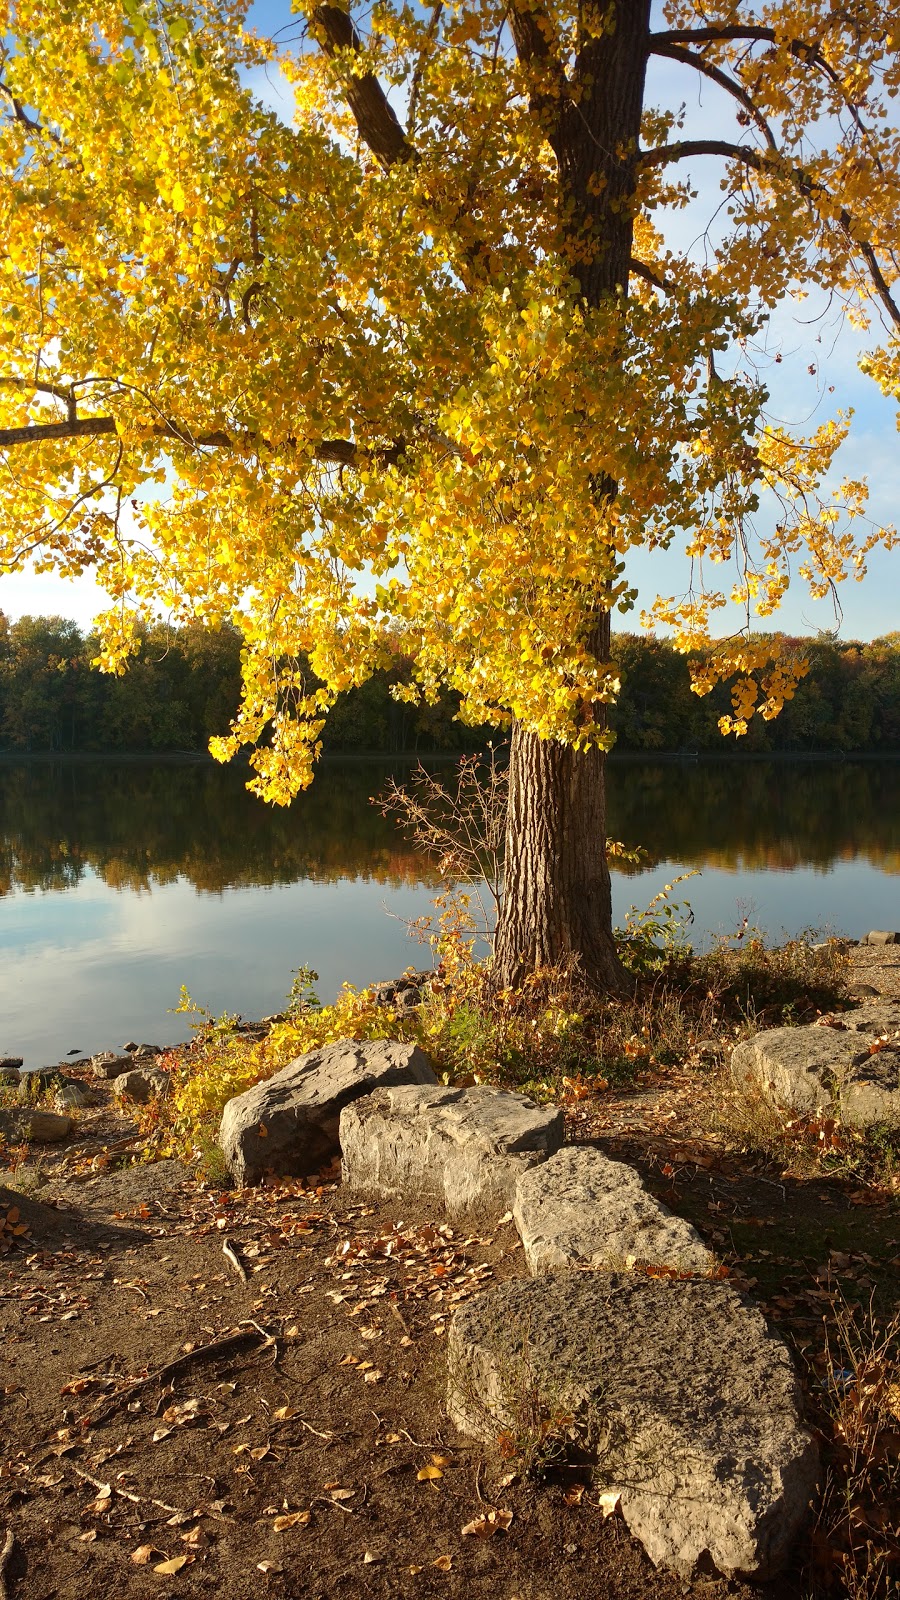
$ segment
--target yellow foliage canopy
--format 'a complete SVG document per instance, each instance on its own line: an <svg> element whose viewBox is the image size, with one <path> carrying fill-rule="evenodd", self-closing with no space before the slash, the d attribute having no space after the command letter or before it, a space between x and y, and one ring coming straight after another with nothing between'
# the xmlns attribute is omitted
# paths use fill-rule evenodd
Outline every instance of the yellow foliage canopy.
<svg viewBox="0 0 900 1600"><path fill-rule="evenodd" d="M698 693L737 673L731 730L778 711L804 663L772 662L748 622L779 607L794 563L815 595L864 570L866 551L894 533L866 523L864 483L823 488L849 420L841 415L802 438L766 421L766 391L747 353L775 306L806 284L823 288L874 336L866 368L887 393L900 395L900 138L889 114L900 84L900 30L878 0L721 5L667 0L662 30L650 33L648 0L593 6L478 0L419 8L384 0L353 21L346 7L304 3L287 46L249 33L240 0L5 0L0 108L0 324L0 571L33 560L71 575L92 568L117 602L104 619L103 667L119 671L134 646L134 615L162 607L178 619L235 620L244 636L244 706L216 755L252 744L258 792L282 801L308 780L324 716L337 693L372 673L401 629L426 697L449 682L471 721L517 719L536 734L581 746L606 740L600 709L618 685L591 645L598 613L631 608L627 553L682 541L696 563L739 561L734 597L747 607L748 637L724 642L696 679ZM594 87L585 63L628 22L643 58L661 53L725 87L736 110L732 139L682 140L677 109L644 105L641 137L596 158L583 140L579 214L568 163ZM719 161L728 223L703 263L666 245L661 210L692 203L683 161ZM670 627L685 652L707 642L726 593L703 588L657 601L648 620ZM604 217L632 233L628 279L593 297L583 283L604 250ZM247 68L279 65L296 94L296 125L286 127L243 87Z"/></svg>

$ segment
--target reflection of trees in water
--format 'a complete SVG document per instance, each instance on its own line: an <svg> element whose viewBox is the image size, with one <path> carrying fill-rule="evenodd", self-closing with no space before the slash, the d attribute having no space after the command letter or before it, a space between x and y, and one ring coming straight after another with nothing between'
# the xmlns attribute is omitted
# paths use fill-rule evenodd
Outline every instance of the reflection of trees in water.
<svg viewBox="0 0 900 1600"><path fill-rule="evenodd" d="M20 889L66 889L77 883L88 868L114 889L143 890L184 877L200 891L217 892L232 886L269 886L307 879L326 882L357 876L394 886L437 882L437 877L368 800L384 783L389 769L376 765L323 765L312 788L287 811L265 806L246 792L242 772L206 764L65 762L0 764L0 894Z"/></svg>
<svg viewBox="0 0 900 1600"><path fill-rule="evenodd" d="M610 762L608 782L608 826L610 835L630 846L641 845L649 855L644 867L668 859L699 867L788 870L803 866L826 868L841 860L864 859L885 872L900 872L900 808L897 803L900 764L893 762L762 762L703 761L678 763Z"/></svg>
<svg viewBox="0 0 900 1600"><path fill-rule="evenodd" d="M88 867L113 889L143 890L184 877L200 891L217 892L231 886L268 886L308 879L325 882L358 877L396 886L438 882L434 873L369 801L396 768L388 764L324 763L310 791L286 811L264 806L245 791L241 771L203 763L21 762L0 765L0 894L20 889L64 889L76 885ZM643 845L650 865L666 858L689 865L744 869L820 867L860 856L886 872L900 872L900 812L896 800L900 767L895 763L611 762L609 774L609 833L630 846Z"/></svg>

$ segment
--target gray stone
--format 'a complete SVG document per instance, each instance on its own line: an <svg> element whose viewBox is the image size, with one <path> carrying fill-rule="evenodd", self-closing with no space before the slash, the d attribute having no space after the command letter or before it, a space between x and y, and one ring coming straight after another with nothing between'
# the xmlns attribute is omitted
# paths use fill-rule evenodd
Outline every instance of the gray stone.
<svg viewBox="0 0 900 1600"><path fill-rule="evenodd" d="M268 1174L302 1176L314 1171L339 1152L339 1120L344 1106L376 1089L393 1084L435 1084L436 1079L429 1060L417 1046L391 1041L343 1040L297 1058L268 1079L229 1101L223 1111L219 1141L236 1184L253 1184Z"/></svg>
<svg viewBox="0 0 900 1600"><path fill-rule="evenodd" d="M0 1071L13 1070L22 1068L24 1064L24 1059L20 1057L10 1056L0 1057Z"/></svg>
<svg viewBox="0 0 900 1600"><path fill-rule="evenodd" d="M9 1112L0 1112L0 1132L9 1142L30 1141L42 1143L53 1143L65 1139L74 1125L71 1117L33 1108L22 1108Z"/></svg>
<svg viewBox="0 0 900 1600"><path fill-rule="evenodd" d="M20 1074L18 1070L14 1068L4 1067L0 1064L0 1087L7 1088L17 1087L20 1082Z"/></svg>
<svg viewBox="0 0 900 1600"><path fill-rule="evenodd" d="M116 1077L112 1086L114 1096L118 1099L126 1097L140 1104L146 1104L154 1095L161 1096L167 1092L169 1081L168 1075L164 1071L154 1068L134 1068Z"/></svg>
<svg viewBox="0 0 900 1600"><path fill-rule="evenodd" d="M132 1066L132 1057L127 1054L117 1054L113 1052L101 1052L91 1057L91 1069L95 1077L107 1080L115 1079L120 1075L130 1070Z"/></svg>
<svg viewBox="0 0 900 1600"><path fill-rule="evenodd" d="M568 1273L504 1282L457 1308L450 1327L448 1409L456 1427L487 1442L506 1432L540 1442L541 1424L560 1417L595 1464L594 1485L611 1495L619 1494L623 1518L654 1562L689 1576L701 1558L707 1557L721 1573L772 1577L785 1563L814 1493L818 1474L818 1448L802 1424L799 1391L788 1349L767 1327L762 1315L724 1282L652 1279L613 1274Z"/></svg>
<svg viewBox="0 0 900 1600"><path fill-rule="evenodd" d="M715 1269L716 1259L690 1223L672 1214L662 1203L649 1194L637 1170L588 1146L569 1146L558 1151L545 1162L518 1178L513 1213L532 1275L568 1268L629 1269L635 1266L663 1266L682 1272L708 1274Z"/></svg>
<svg viewBox="0 0 900 1600"><path fill-rule="evenodd" d="M341 1115L340 1128L344 1182L350 1188L412 1200L422 1196L440 1199L450 1212L473 1211L498 1214L507 1210L514 1200L516 1182L522 1174L561 1147L564 1130L563 1113L556 1107L539 1107L525 1096L484 1086L467 1088L433 1086L385 1088L348 1107Z"/></svg>
<svg viewBox="0 0 900 1600"><path fill-rule="evenodd" d="M837 1026L839 1032L841 1028L858 1033L865 1033L881 1038L889 1038L900 1033L900 1002L884 997L873 1002L868 1001L851 1010L832 1015L831 1022Z"/></svg>
<svg viewBox="0 0 900 1600"><path fill-rule="evenodd" d="M58 1110L64 1112L69 1110L83 1108L91 1103L90 1096L77 1084L73 1083L66 1085L58 1091L53 1102Z"/></svg>
<svg viewBox="0 0 900 1600"><path fill-rule="evenodd" d="M900 944L900 931L872 930L860 942L865 945L878 946Z"/></svg>
<svg viewBox="0 0 900 1600"><path fill-rule="evenodd" d="M736 1047L732 1056L732 1074L737 1082L755 1082L774 1103L803 1114L833 1113L849 1124L864 1127L874 1122L900 1120L900 1047L873 1050L876 1036L850 1026L837 1029L815 1025L807 1027L772 1029Z"/></svg>

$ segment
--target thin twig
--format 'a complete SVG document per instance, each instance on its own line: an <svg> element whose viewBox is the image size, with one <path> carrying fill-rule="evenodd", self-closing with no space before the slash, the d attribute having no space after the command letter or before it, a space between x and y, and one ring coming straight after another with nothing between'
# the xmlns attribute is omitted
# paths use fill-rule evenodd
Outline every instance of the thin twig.
<svg viewBox="0 0 900 1600"><path fill-rule="evenodd" d="M13 1553L15 1544L15 1538L11 1528L6 1535L2 1551L0 1551L0 1600L8 1600L9 1593L6 1581L6 1570Z"/></svg>
<svg viewBox="0 0 900 1600"><path fill-rule="evenodd" d="M390 1310L402 1327L406 1336L411 1339L413 1336L410 1328L398 1307L394 1301L388 1301L388 1305Z"/></svg>
<svg viewBox="0 0 900 1600"><path fill-rule="evenodd" d="M234 1244L227 1237L222 1244L222 1252L229 1264L245 1284L248 1280L248 1274L236 1251Z"/></svg>
<svg viewBox="0 0 900 1600"><path fill-rule="evenodd" d="M66 1462L72 1471L81 1478L92 1485L104 1498L108 1495L116 1494L136 1505L150 1504L172 1515L188 1516L183 1508L170 1505L154 1498L143 1496L120 1487L116 1484L103 1482L73 1462Z"/></svg>

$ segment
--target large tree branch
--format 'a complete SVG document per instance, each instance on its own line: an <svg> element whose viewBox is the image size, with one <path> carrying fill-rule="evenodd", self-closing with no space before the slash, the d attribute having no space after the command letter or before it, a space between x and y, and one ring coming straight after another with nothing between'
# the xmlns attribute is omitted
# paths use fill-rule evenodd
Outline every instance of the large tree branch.
<svg viewBox="0 0 900 1600"><path fill-rule="evenodd" d="M777 143L768 121L758 109L749 93L736 81L704 57L676 44L657 45L654 53L692 67L724 90L736 100L760 129L771 149L777 149Z"/></svg>
<svg viewBox="0 0 900 1600"><path fill-rule="evenodd" d="M777 42L776 35L773 29L760 25L733 25L721 24L702 28L673 30L650 34L650 53L667 53L661 47L671 45L682 45L691 46L699 44L738 41L750 41Z"/></svg>
<svg viewBox="0 0 900 1600"><path fill-rule="evenodd" d="M24 444L89 437L119 436L115 418L99 416L51 423L34 423L0 430L0 448L13 447ZM241 454L251 454L268 445L257 436L249 434L234 438L223 430L197 433L174 422L152 427L151 436L163 440L175 440L196 448L229 449ZM406 446L402 440L387 446L369 449L358 446L350 439L321 440L314 448L313 455L317 462L342 466L354 466L364 459L373 459L382 465L395 465L405 452ZM296 440L286 440L288 447L295 444Z"/></svg>
<svg viewBox="0 0 900 1600"><path fill-rule="evenodd" d="M366 72L360 75L348 74L343 88L361 138L375 157L386 170L398 161L405 162L415 158L415 151L391 106L384 90L373 73ZM311 17L324 50L332 59L344 50L360 54L364 50L362 40L349 13L337 5L321 4L315 7Z"/></svg>
<svg viewBox="0 0 900 1600"><path fill-rule="evenodd" d="M785 180L808 199L820 197L834 204L834 199L827 187L800 168L792 165L779 156L773 156L752 147L721 140L684 140L639 153L638 164L641 168L665 165L695 156L717 156L740 162L759 173ZM885 278L873 247L861 234L860 224L846 208L842 207L836 213L841 227L866 264L874 289L896 328L900 329L900 309Z"/></svg>

